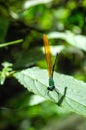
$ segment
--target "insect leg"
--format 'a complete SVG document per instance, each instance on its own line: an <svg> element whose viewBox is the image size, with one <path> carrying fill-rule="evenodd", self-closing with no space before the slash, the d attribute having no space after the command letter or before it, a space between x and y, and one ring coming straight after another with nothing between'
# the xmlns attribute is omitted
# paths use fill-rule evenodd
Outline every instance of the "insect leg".
<svg viewBox="0 0 86 130"><path fill-rule="evenodd" d="M57 88L56 90L56 86L54 89L55 91L58 95L59 97L59 92Z"/></svg>
<svg viewBox="0 0 86 130"><path fill-rule="evenodd" d="M55 101L51 95L49 93L50 91L48 89L47 94L51 100L52 98L54 102L55 102Z"/></svg>
<svg viewBox="0 0 86 130"><path fill-rule="evenodd" d="M61 97L57 103L58 106L62 106L61 105L66 95L67 87L64 88L64 93Z"/></svg>

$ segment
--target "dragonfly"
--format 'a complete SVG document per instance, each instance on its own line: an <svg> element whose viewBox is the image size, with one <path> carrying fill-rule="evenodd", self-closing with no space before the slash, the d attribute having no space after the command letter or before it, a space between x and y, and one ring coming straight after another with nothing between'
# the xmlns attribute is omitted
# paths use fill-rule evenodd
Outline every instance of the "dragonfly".
<svg viewBox="0 0 86 130"><path fill-rule="evenodd" d="M51 52L48 39L46 34L44 34L43 37L44 47L46 58L48 68L49 82L49 86L47 87L48 93L48 95L50 91L55 91L58 95L59 97L60 94L58 90L55 86L53 78L54 70L56 64L56 60L58 55L58 52L56 55L53 66L52 67L51 53ZM57 103L57 104L59 107L62 103L66 95L66 93L67 87L64 88L64 93L60 98Z"/></svg>

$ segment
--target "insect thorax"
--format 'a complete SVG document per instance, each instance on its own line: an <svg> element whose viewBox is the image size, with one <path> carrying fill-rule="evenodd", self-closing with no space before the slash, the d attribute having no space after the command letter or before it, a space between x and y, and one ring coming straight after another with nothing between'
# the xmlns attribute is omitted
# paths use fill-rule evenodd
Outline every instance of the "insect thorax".
<svg viewBox="0 0 86 130"><path fill-rule="evenodd" d="M51 91L53 91L55 87L54 82L55 81L51 78L49 78L49 85L47 89Z"/></svg>

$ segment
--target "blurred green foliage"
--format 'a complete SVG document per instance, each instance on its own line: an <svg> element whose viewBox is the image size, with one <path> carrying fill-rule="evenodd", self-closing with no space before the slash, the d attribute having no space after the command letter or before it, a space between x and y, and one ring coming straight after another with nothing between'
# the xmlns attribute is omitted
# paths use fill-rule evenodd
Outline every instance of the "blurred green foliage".
<svg viewBox="0 0 86 130"><path fill-rule="evenodd" d="M38 66L42 68L46 68L45 57L43 51L43 44L42 37L44 33L49 34L53 32L63 33L65 37L63 39L63 35L58 36L60 37L55 38L55 33L52 39L50 36L50 43L52 51L52 55L55 56L56 52L58 52L60 46L62 45L64 48L59 51L59 55L57 60L57 64L56 71L69 75L71 75L80 80L86 81L86 39L86 0L47 0L43 1L39 0L30 0L26 1L26 0L21 1L15 0L10 0L6 1L4 0L0 0L0 44L20 39L24 39L23 43L4 47L0 49L0 63L6 62L10 62L14 66L12 71L16 70L20 71L21 70L29 67ZM50 102L42 100L40 104L37 98L36 102L38 103L32 106L31 107L30 102L34 102L33 96L33 94L29 92L14 79L11 76L5 75L5 81L0 87L0 129L3 130L13 129L14 130L42 130L51 130L51 128L60 130L62 127L62 122L65 118L66 125L64 129L72 128L73 130L77 128L86 128L86 123L84 119L80 117L76 117L72 114L66 113L64 109L58 107L54 104ZM69 38L66 32L67 30L74 35L75 41L73 40L71 36ZM67 118L71 120L72 116L75 121L77 125L75 125L72 120L71 123L68 122ZM2 64L0 67L0 72L3 72ZM68 126L68 124L73 124L73 128ZM60 124L57 127L56 124ZM82 39L83 36L83 41Z"/></svg>

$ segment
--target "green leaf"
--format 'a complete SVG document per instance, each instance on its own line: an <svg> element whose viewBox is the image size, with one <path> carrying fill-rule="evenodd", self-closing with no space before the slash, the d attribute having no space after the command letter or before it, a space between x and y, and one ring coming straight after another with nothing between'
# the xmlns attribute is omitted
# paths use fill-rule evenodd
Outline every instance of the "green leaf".
<svg viewBox="0 0 86 130"><path fill-rule="evenodd" d="M36 65L38 61L41 61L39 60L44 58L42 53L42 49L40 47L36 47L29 50L28 48L27 52L25 49L25 51L21 51L20 53L20 51L16 53L15 52L13 53L15 58L14 68L17 69L23 68L34 65L35 63Z"/></svg>
<svg viewBox="0 0 86 130"><path fill-rule="evenodd" d="M13 74L12 69L13 64L12 66L12 64L8 62L3 62L5 63L2 63L3 68L1 72L0 70L0 84L3 85L5 81L6 77L8 77L12 72Z"/></svg>
<svg viewBox="0 0 86 130"><path fill-rule="evenodd" d="M85 83L82 81L77 80L70 76L68 76L61 74L55 72L54 74L54 78L55 86L58 90L60 94L60 96L63 95L64 91L64 88L67 87L67 91L66 96L61 105L61 107L63 107L68 111L76 112L77 113L81 115L86 116L86 83ZM58 102L58 98L59 98L56 92L54 91L49 92L49 96L47 93L48 81L48 74L46 70L44 70L37 68L33 68L31 69L27 69L20 72L15 73L14 75L16 79L19 79L17 80L29 90L27 91L30 91L34 93L42 96L46 98L46 99L50 99L52 101L56 103Z"/></svg>
<svg viewBox="0 0 86 130"><path fill-rule="evenodd" d="M64 32L66 33L55 32L49 33L48 36L50 39L53 38L58 39L59 38L64 40L71 45L80 49L86 51L86 36L80 35L74 35L72 32L68 31Z"/></svg>
<svg viewBox="0 0 86 130"><path fill-rule="evenodd" d="M40 1L42 0L36 1L38 0L34 1L27 1L24 6L25 9L29 8L33 6L35 6L39 4L45 4L53 1L52 0L48 0Z"/></svg>
<svg viewBox="0 0 86 130"><path fill-rule="evenodd" d="M9 25L10 21L5 15L5 18L3 14L3 16L1 15L0 16L0 43L1 43L5 40L7 33L7 32ZM2 14L2 11L1 10L3 10L4 8L1 9L1 6L0 7L0 13ZM8 13L7 12L7 14L8 14Z"/></svg>

